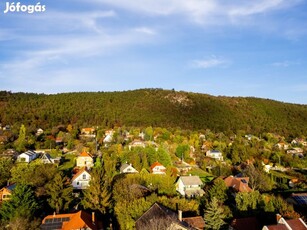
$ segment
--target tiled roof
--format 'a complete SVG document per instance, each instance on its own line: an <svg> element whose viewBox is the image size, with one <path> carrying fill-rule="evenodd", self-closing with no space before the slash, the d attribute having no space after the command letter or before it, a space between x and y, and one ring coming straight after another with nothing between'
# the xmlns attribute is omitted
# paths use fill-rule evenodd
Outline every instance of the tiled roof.
<svg viewBox="0 0 307 230"><path fill-rule="evenodd" d="M42 230L57 229L67 230L76 229L86 229L88 228L94 230L101 229L103 224L96 220L95 219L94 224L92 220L92 215L84 211L80 211L76 213L63 214L51 215L45 217L42 222L41 228Z"/></svg>
<svg viewBox="0 0 307 230"><path fill-rule="evenodd" d="M257 230L261 229L260 223L259 222L256 217L246 217L248 218L244 218L234 219L231 223L231 227L235 230L244 230L246 229L251 230Z"/></svg>
<svg viewBox="0 0 307 230"><path fill-rule="evenodd" d="M152 164L150 168L151 168L151 170L157 166L163 166L164 167L161 163L157 162L156 162Z"/></svg>
<svg viewBox="0 0 307 230"><path fill-rule="evenodd" d="M79 156L80 157L93 157L91 155L86 152L82 152Z"/></svg>
<svg viewBox="0 0 307 230"><path fill-rule="evenodd" d="M231 187L235 190L239 192L251 192L252 190L248 185L249 178L247 177L236 177L230 176L226 178L225 177L224 181L227 187Z"/></svg>
<svg viewBox="0 0 307 230"><path fill-rule="evenodd" d="M305 230L307 229L306 224L305 225L301 219L292 219L290 220L286 220L287 224L293 229L298 230Z"/></svg>
<svg viewBox="0 0 307 230"><path fill-rule="evenodd" d="M182 218L183 222L184 221L190 226L197 229L204 229L205 225L205 222L202 216L195 216L197 217L192 217Z"/></svg>

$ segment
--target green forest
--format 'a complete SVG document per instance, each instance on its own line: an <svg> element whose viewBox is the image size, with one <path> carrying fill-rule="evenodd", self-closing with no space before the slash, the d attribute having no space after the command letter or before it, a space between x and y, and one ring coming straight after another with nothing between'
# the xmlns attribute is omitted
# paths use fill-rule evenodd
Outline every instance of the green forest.
<svg viewBox="0 0 307 230"><path fill-rule="evenodd" d="M50 95L29 93L14 93L7 91L0 91L0 124L9 126L18 130L21 124L26 125L30 131L35 130L39 127L44 129L64 124L71 124L77 127L96 126L110 128L124 126L145 127L147 126L173 128L179 127L183 129L198 130L209 129L215 132L224 132L228 134L236 133L240 130L257 135L266 132L278 133L287 137L295 137L302 136L307 129L307 105L290 104L267 99L244 97L236 97L214 96L203 94L171 90L153 89L141 89L132 91L112 92L82 92L54 94Z"/></svg>

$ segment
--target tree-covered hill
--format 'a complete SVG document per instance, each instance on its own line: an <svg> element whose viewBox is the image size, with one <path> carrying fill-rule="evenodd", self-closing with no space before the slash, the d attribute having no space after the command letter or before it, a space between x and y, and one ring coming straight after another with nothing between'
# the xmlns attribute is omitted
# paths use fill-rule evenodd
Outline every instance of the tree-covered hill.
<svg viewBox="0 0 307 230"><path fill-rule="evenodd" d="M305 135L307 130L307 106L280 102L266 99L235 97L218 97L202 94L160 89L141 89L132 91L114 92L90 92L66 93L51 95L24 93L13 93L4 91L0 92L0 123L16 126L23 124L33 128L48 128L62 124L71 124L79 127L86 126L101 126L105 127L120 126L135 126L142 127L146 126L175 127L186 129L210 129L216 132L220 131L224 132L242 130L253 133L276 132L287 136L291 135L296 136Z"/></svg>

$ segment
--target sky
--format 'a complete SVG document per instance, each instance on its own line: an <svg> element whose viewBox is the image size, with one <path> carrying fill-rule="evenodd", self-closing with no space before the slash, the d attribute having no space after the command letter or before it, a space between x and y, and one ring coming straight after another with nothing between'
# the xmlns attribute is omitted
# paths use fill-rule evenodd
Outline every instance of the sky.
<svg viewBox="0 0 307 230"><path fill-rule="evenodd" d="M5 12L6 5L18 2L1 0L0 9L0 89L15 92L28 92L52 94L66 92L95 91L120 91L144 88L154 88L171 89L208 94L216 96L248 96L266 98L290 103L307 104L307 0L183 0L44 0L40 1L26 0L22 1L23 9L30 9L32 5L45 6L45 12Z"/></svg>

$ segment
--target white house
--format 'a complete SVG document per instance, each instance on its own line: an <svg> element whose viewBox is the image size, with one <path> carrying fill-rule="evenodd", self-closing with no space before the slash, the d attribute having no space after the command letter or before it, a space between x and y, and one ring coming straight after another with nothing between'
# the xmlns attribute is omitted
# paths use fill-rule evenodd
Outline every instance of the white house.
<svg viewBox="0 0 307 230"><path fill-rule="evenodd" d="M157 162L156 162L152 164L150 168L151 169L151 173L154 174L165 174L166 170L166 169L161 163Z"/></svg>
<svg viewBox="0 0 307 230"><path fill-rule="evenodd" d="M60 159L60 157L54 158L51 157L50 154L46 153L43 153L40 159L42 163L47 164L59 164L60 162L61 157Z"/></svg>
<svg viewBox="0 0 307 230"><path fill-rule="evenodd" d="M91 176L88 171L84 168L82 168L78 173L74 175L74 177L72 179L72 185L74 189L86 189L89 185L89 181L90 183Z"/></svg>
<svg viewBox="0 0 307 230"><path fill-rule="evenodd" d="M191 176L180 176L176 183L176 191L178 191L181 195L189 197L200 196L202 196L204 193L203 189L201 187L203 184L199 177L200 176L193 176L189 175Z"/></svg>
<svg viewBox="0 0 307 230"><path fill-rule="evenodd" d="M120 168L120 173L138 173L138 172L134 167L133 169L132 164L128 164L127 163L123 164Z"/></svg>
<svg viewBox="0 0 307 230"><path fill-rule="evenodd" d="M223 161L223 156L221 152L217 150L209 150L206 152L206 156L220 161Z"/></svg>
<svg viewBox="0 0 307 230"><path fill-rule="evenodd" d="M38 157L38 153L34 152L36 151L29 150L26 152L22 153L18 156L17 157L17 162L25 162L29 163Z"/></svg>
<svg viewBox="0 0 307 230"><path fill-rule="evenodd" d="M84 152L82 152L77 158L77 164L76 162L77 167L81 167L79 168L86 167L88 169L89 169L94 166L94 161L92 157L88 153Z"/></svg>

